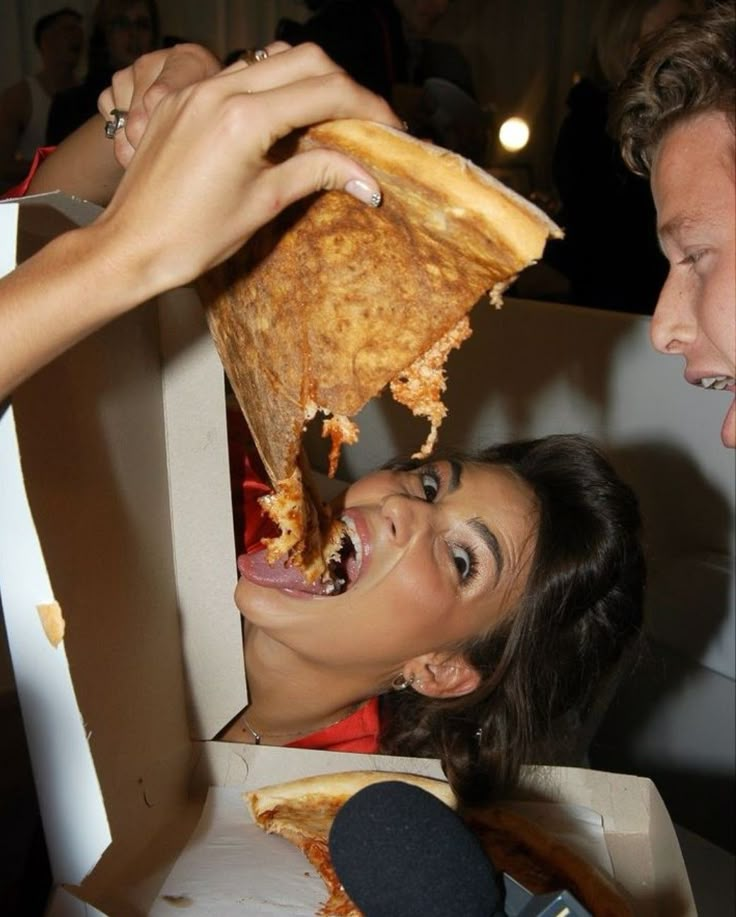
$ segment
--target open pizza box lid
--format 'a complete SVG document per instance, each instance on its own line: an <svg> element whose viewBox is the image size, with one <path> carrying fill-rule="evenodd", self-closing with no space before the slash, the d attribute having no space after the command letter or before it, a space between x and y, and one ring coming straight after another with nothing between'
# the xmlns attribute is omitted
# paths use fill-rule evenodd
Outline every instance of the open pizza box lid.
<svg viewBox="0 0 736 917"><path fill-rule="evenodd" d="M246 702L239 617L231 598L236 576L222 372L194 292L184 288L117 321L75 347L19 389L0 419L0 584L5 620L56 889L51 908L52 915L159 913L167 878L201 818L208 790L214 788L207 806L220 806L245 829L251 820L240 800L241 790L310 774L357 769L405 770L441 776L437 762L233 745L211 740ZM696 911L672 822L654 785L646 779L574 769L552 768L529 773L525 794L588 807L600 816L613 872L634 897L641 915L692 915ZM0 204L0 268L5 274L54 234L93 218L97 209L59 194ZM200 903L229 884L227 856L197 880ZM235 870L248 893L248 857ZM309 864L300 861L296 878L302 880ZM317 905L325 896L311 882Z"/></svg>

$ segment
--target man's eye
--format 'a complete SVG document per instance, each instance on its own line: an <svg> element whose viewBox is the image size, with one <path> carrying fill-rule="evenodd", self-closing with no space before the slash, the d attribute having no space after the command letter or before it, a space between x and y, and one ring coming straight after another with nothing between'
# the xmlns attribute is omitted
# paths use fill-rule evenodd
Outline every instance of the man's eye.
<svg viewBox="0 0 736 917"><path fill-rule="evenodd" d="M686 266L689 265L694 265L698 263L704 256L706 254L706 250L698 250L691 252L684 257L679 263Z"/></svg>
<svg viewBox="0 0 736 917"><path fill-rule="evenodd" d="M462 583L472 578L476 572L476 561L473 552L459 545L451 545L451 555Z"/></svg>
<svg viewBox="0 0 736 917"><path fill-rule="evenodd" d="M439 481L437 473L433 470L428 470L421 473L420 478L421 485L424 493L425 499L430 503L434 502L437 497L439 490Z"/></svg>

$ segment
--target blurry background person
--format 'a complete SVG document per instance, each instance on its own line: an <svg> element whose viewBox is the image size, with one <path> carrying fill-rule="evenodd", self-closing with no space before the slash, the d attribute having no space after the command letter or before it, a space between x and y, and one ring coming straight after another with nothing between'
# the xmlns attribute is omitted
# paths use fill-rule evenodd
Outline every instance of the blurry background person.
<svg viewBox="0 0 736 917"><path fill-rule="evenodd" d="M52 99L57 92L76 86L78 79L76 69L80 61L84 40L82 17L78 11L66 6L39 18L34 25L34 42L41 58L41 69L32 76L28 76L4 90L0 97L0 187L4 189L12 186L26 174L37 148L45 143L47 119Z"/></svg>
<svg viewBox="0 0 736 917"><path fill-rule="evenodd" d="M160 19L155 0L100 0L94 11L88 47L87 75L80 85L57 95L54 99L49 112L46 142L56 145L97 112L97 100L100 93L110 84L113 73L128 66L141 55L157 48L160 43Z"/></svg>
<svg viewBox="0 0 736 917"><path fill-rule="evenodd" d="M394 85L398 79L406 79L406 48L403 36L401 16L392 0L305 0L305 5L313 14L303 23L288 19L279 20L276 30L276 37L295 45L310 41L317 44L358 82L380 95L390 102Z"/></svg>
<svg viewBox="0 0 736 917"><path fill-rule="evenodd" d="M276 37L295 45L308 41L316 43L357 81L387 99L414 135L431 140L482 164L485 159L488 116L477 103L472 69L460 49L451 43L430 38L431 30L447 10L450 0L304 0L313 14L304 24L283 18L277 26Z"/></svg>
<svg viewBox="0 0 736 917"><path fill-rule="evenodd" d="M657 243L655 210L647 180L628 171L607 128L610 98L614 88L620 83L642 40L678 16L691 11L696 4L687 0L603 0L594 28L592 53L586 74L574 84L567 98L568 112L560 128L553 159L553 177L562 207L556 217L565 230L566 238L549 246L546 259L570 279L570 301L582 305L651 315L666 274L666 264Z"/></svg>

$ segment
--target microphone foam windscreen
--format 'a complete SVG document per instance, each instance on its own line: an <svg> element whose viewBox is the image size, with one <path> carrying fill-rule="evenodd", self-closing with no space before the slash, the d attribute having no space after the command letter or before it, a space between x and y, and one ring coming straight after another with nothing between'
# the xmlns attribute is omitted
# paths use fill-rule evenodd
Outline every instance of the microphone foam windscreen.
<svg viewBox="0 0 736 917"><path fill-rule="evenodd" d="M347 893L366 917L454 917L492 917L500 907L501 896L496 873L476 838L452 809L423 789L401 781L389 781L371 785L359 791L345 803L336 816L329 837L329 846L334 868Z"/></svg>

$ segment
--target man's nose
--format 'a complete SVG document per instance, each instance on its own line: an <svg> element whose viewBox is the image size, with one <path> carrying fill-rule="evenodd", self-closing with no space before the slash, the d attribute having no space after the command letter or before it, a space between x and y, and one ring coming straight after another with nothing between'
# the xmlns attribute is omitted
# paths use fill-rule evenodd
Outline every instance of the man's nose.
<svg viewBox="0 0 736 917"><path fill-rule="evenodd" d="M673 354L682 353L695 338L697 331L697 324L691 302L687 293L670 274L663 287L650 325L650 338L655 349L662 353Z"/></svg>

